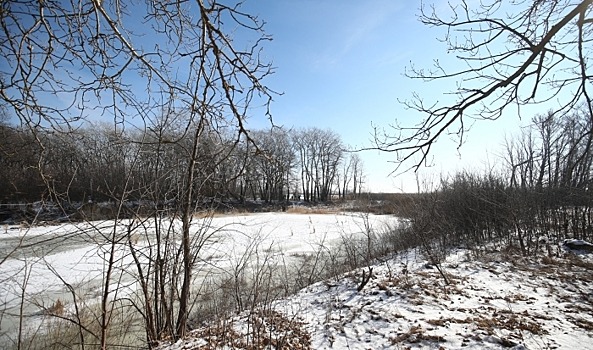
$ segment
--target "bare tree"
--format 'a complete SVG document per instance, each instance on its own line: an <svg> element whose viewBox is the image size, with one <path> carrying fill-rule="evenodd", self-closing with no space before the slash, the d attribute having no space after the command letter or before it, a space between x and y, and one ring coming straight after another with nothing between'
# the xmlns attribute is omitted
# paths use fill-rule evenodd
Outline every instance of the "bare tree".
<svg viewBox="0 0 593 350"><path fill-rule="evenodd" d="M249 170L249 176L253 179L257 179L259 192L259 197L267 202L274 200L284 200L289 192L289 179L291 178L295 160L295 157L288 133L284 130L275 128L268 131L264 130L254 132L253 135L259 142L259 150L253 151L251 166Z"/></svg>
<svg viewBox="0 0 593 350"><path fill-rule="evenodd" d="M348 197L355 198L360 194L360 186L362 182L363 164L359 154L357 153L349 153L342 161L342 166L341 171L337 173L336 178L338 191L341 192L341 196L344 200Z"/></svg>
<svg viewBox="0 0 593 350"><path fill-rule="evenodd" d="M241 11L241 2L231 6L212 0L198 0L190 2L169 2L149 1L131 2L90 0L74 1L7 1L0 4L0 26L4 40L0 41L0 105L27 129L41 150L35 164L49 192L56 196L69 195L55 191L46 165L48 146L43 137L45 129L64 135L72 135L72 130L86 124L92 117L113 121L112 139L122 140L126 128L145 130L161 111L183 111L178 123L182 137L177 140L156 137L158 144L178 143L186 160L180 163L177 204L182 223L179 252L180 263L178 296L173 334L162 334L176 339L185 336L190 309L192 270L201 248L191 236L190 230L197 198L204 187L204 178L200 172L205 138L212 132L224 132L233 136L235 146L241 139L256 144L243 125L253 103L265 106L262 113L269 117L267 107L273 93L260 82L272 72L271 65L260 60L261 44L270 38L263 33L262 24L256 17ZM141 164L141 153L146 149L141 146L133 149L130 160L115 159L125 167L119 172L124 186L116 190L107 183L108 191L117 202L116 216L122 215L125 210L124 202L136 192L135 172ZM109 288L114 257L122 239L116 232L117 219L111 235L107 236L110 246L106 259L107 270L102 298L100 347L107 348L111 306L107 305L113 293ZM234 41L228 34L241 29L243 42ZM220 155L214 168L231 152L233 147L228 147ZM158 179L163 172L153 172ZM155 335L146 333L151 341Z"/></svg>
<svg viewBox="0 0 593 350"><path fill-rule="evenodd" d="M571 234L583 237L591 233L590 206L590 194L589 187L591 183L592 151L588 144L588 135L591 131L591 121L586 106L560 117L551 112L537 115L532 118L532 124L512 139L507 141L505 153L503 157L506 161L506 170L509 175L508 184L515 198L512 202L515 216L521 220L516 226L529 234L536 228L558 241L560 237L565 237ZM527 251L531 242L527 239Z"/></svg>
<svg viewBox="0 0 593 350"><path fill-rule="evenodd" d="M343 158L344 148L341 138L334 132L330 130L323 130L316 128L306 128L304 129L294 129L292 135L292 142L298 155L299 164L301 172L301 183L303 194L305 201L328 201L331 197L333 188L340 164Z"/></svg>
<svg viewBox="0 0 593 350"><path fill-rule="evenodd" d="M404 102L405 106L426 116L419 124L412 126L393 125L391 130L375 129L375 147L381 150L396 153L400 166L407 161L413 162L412 168L417 168L428 161L427 157L435 143L444 136L455 135L461 147L471 120L495 120L501 117L503 112L515 106L519 112L521 106L542 104L550 101L557 102L554 113L561 115L581 103L585 104L589 118L593 118L593 106L591 91L592 74L588 59L591 55L591 41L593 37L593 19L591 15L593 0L569 1L526 1L508 2L500 0L472 2L462 0L449 3L448 8L421 5L419 18L423 24L444 30L442 41L446 44L448 54L455 54L459 68L450 69L436 58L431 69L418 68L413 65L405 72L408 77L424 81L447 80L455 87L450 93L453 97L453 101L444 103L424 101L421 94L415 93L412 99ZM588 148L592 145L593 135L589 130L584 136Z"/></svg>

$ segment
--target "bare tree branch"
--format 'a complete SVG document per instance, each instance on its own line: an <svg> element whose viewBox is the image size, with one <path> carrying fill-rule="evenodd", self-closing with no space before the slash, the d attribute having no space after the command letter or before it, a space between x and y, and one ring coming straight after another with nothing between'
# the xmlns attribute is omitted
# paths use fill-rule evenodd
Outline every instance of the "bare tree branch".
<svg viewBox="0 0 593 350"><path fill-rule="evenodd" d="M448 52L456 54L456 59L468 68L448 72L437 59L432 70L419 69L412 65L406 73L408 77L428 82L438 80L456 81L457 86L450 94L456 98L453 102L426 103L420 95L414 94L411 100L403 101L404 106L425 116L417 125L407 127L395 124L386 129L375 127L373 148L397 154L397 170L403 165L415 169L430 161L428 157L434 145L445 135L454 135L460 147L464 142L467 129L465 121L468 117L477 120L497 120L508 107L557 101L556 112L561 114L572 109L581 102L592 106L587 90L591 83L591 74L586 58L591 52L591 27L587 17L591 11L593 1L545 1L507 3L501 0L493 0L474 5L473 10L465 0L456 5L450 5L451 15L450 20L433 6L427 11L426 5L421 7L420 21L427 25L444 29L445 35L443 41L447 46Z"/></svg>

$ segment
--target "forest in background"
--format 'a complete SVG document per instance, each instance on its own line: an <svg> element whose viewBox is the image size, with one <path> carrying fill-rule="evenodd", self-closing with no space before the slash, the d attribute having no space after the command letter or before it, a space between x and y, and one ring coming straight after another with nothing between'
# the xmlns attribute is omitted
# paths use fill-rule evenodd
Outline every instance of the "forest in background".
<svg viewBox="0 0 593 350"><path fill-rule="evenodd" d="M192 129L175 128L175 123L168 119L143 130L116 130L105 124L84 127L68 132L49 132L42 129L34 132L4 124L0 126L0 180L4 185L0 190L0 201L7 203L30 202L43 200L65 202L107 201L121 199L172 203L178 199L190 154ZM330 130L307 128L286 131L279 128L251 131L250 136L257 140L257 147L232 134L208 129L200 137L194 179L200 190L200 197L215 198L230 201L261 200L265 202L288 200L314 202L353 198L361 193L364 179L363 164L360 155L349 151L340 136Z"/></svg>

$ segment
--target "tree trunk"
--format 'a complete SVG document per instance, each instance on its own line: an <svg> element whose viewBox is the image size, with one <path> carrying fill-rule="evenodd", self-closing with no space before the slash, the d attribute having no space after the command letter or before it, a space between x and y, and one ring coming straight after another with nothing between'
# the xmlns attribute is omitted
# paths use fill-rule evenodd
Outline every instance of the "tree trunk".
<svg viewBox="0 0 593 350"><path fill-rule="evenodd" d="M183 280L179 303L179 310L176 329L176 338L179 339L185 336L187 328L187 323L189 308L189 301L192 267L190 231L190 227L193 214L193 209L194 173L199 144L199 140L203 127L202 119L195 132L192 149L192 153L189 162L187 172L187 178L185 186L185 196L182 205L183 209L182 216L182 244L183 266Z"/></svg>

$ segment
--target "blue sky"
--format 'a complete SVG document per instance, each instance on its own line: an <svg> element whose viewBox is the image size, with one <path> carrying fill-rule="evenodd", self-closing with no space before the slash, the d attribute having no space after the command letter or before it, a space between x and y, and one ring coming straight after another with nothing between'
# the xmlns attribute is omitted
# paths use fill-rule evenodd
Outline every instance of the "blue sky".
<svg viewBox="0 0 593 350"><path fill-rule="evenodd" d="M274 39L263 44L262 60L274 63L275 73L264 80L264 84L283 94L275 96L271 108L274 124L286 127L315 127L333 130L341 135L344 142L354 148L365 148L371 146L372 126L388 128L395 124L413 126L422 120L422 115L404 108L400 101L410 99L415 91L429 103L450 101L447 93L455 89L455 81L425 83L404 77L404 71L412 65L429 68L435 58L453 70L461 64L438 38L445 34L440 30L427 27L417 20L421 1L365 0L247 0L241 9L266 21L265 30ZM501 161L498 156L505 137L517 131L520 119L511 112L494 122L475 122L464 146L458 150L455 139L442 138L433 149L429 160L432 167L419 170L420 179L430 182L436 182L440 173L452 173L461 169L483 170ZM410 191L416 190L415 174L393 174L395 155L376 151L361 152L366 176L365 190L389 192ZM247 128L258 129L270 127L262 109L254 108ZM149 49L155 45L153 35L139 36L137 44L145 45ZM447 0L434 0L440 14L448 5ZM239 45L244 44L241 31L238 27L235 33ZM130 79L130 86L140 86L144 90L142 83L136 84ZM137 31L142 32L142 26L138 25Z"/></svg>
<svg viewBox="0 0 593 350"><path fill-rule="evenodd" d="M418 21L419 1L372 0L368 1L332 0L317 1L307 0L253 0L243 6L246 11L257 15L266 22L265 30L274 40L264 46L264 57L271 60L276 68L276 73L266 81L267 85L284 94L276 97L271 109L275 123L288 127L311 126L332 129L341 135L345 143L358 147L370 146L372 125L383 127L396 123L412 125L422 120L420 114L407 110L397 101L411 98L413 92L418 92L429 101L443 101L451 87L441 83L425 83L404 77L405 68L414 65L429 67L435 58L452 66L458 64L453 57L447 55L445 45L437 40L443 33L425 26ZM518 117L506 117L495 122L475 123L465 146L458 151L454 141L442 139L431 158L432 168L419 170L420 177L430 182L437 179L440 172L449 173L466 168L482 170L496 162L505 136L517 128ZM366 185L368 190L392 192L416 190L415 174L393 175L395 155L376 151L366 151L361 154L364 161L367 179ZM251 127L264 127L255 121Z"/></svg>

